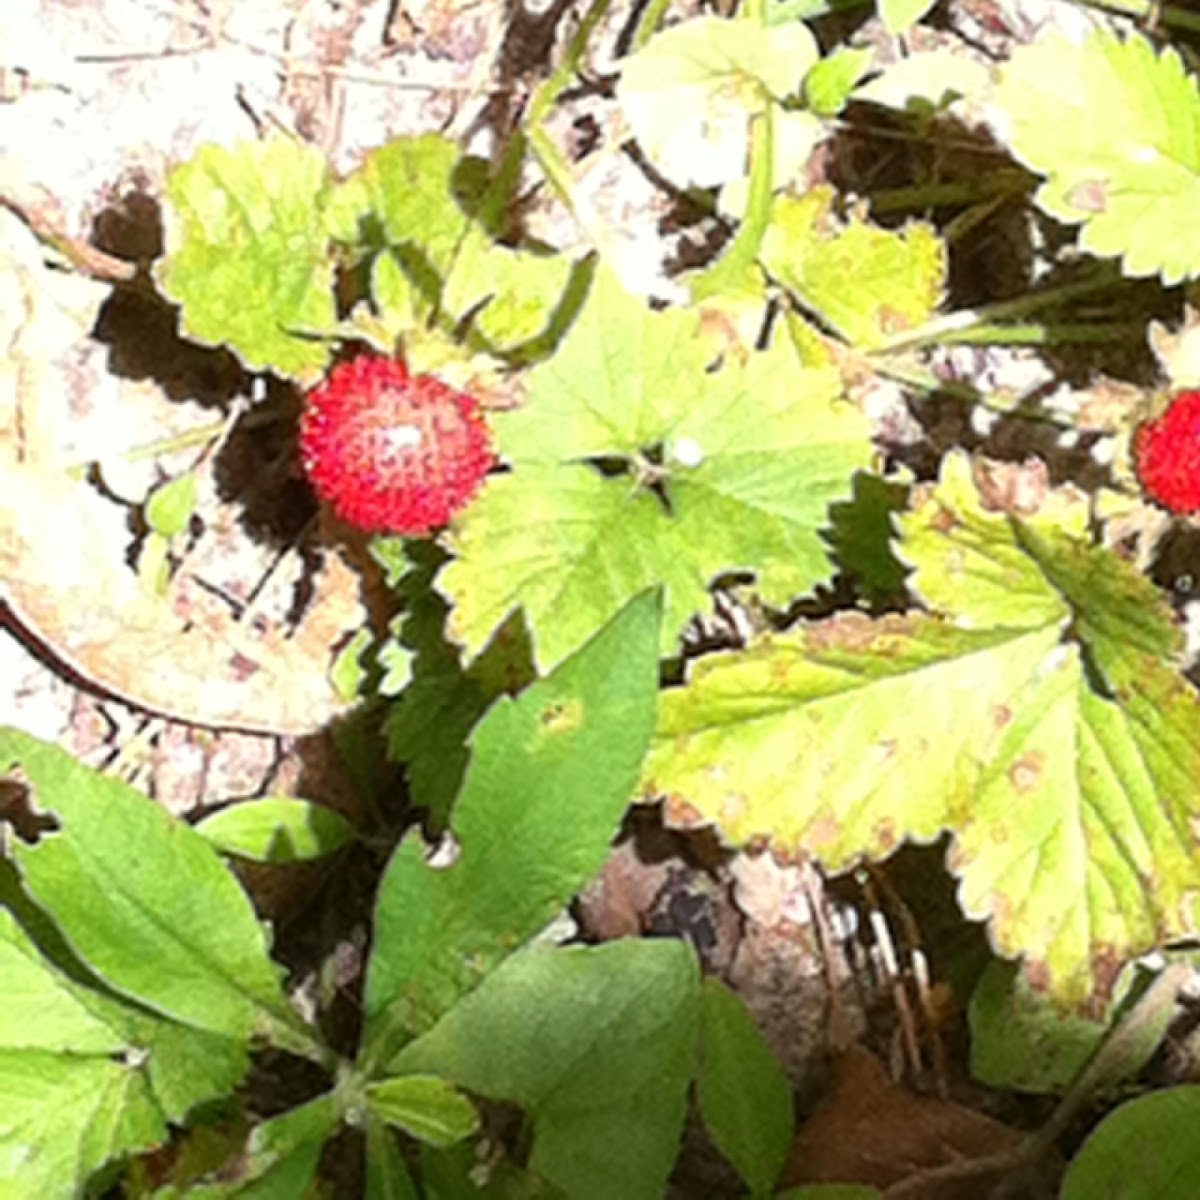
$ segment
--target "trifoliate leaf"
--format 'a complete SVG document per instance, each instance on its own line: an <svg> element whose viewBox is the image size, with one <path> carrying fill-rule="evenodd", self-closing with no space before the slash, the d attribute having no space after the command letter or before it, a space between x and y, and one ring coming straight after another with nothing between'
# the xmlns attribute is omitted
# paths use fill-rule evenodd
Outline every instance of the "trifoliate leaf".
<svg viewBox="0 0 1200 1200"><path fill-rule="evenodd" d="M440 574L438 586L454 605L448 629L474 655L512 610L523 607L543 669L558 663L643 588L662 582L667 590L662 652L672 654L685 621L707 604L707 588L719 574L734 570L756 572L758 590L768 604L783 606L827 575L829 557L820 533L830 502L847 494L851 475L872 457L865 418L840 396L836 371L801 369L787 343L710 373L708 343L700 338L694 316L678 311L654 313L607 275L600 275L585 312L555 357L530 374L530 401L523 410L495 415L498 443L513 472L489 478L483 492L450 531L454 561Z"/></svg>
<svg viewBox="0 0 1200 1200"><path fill-rule="evenodd" d="M761 247L763 267L852 345L869 348L930 319L942 296L946 269L944 245L931 226L915 222L900 232L888 231L853 216L843 229L835 228L831 212L833 193L829 188L815 188L802 197L777 199L771 225Z"/></svg>
<svg viewBox="0 0 1200 1200"><path fill-rule="evenodd" d="M1017 49L1003 72L995 100L1006 119L1005 141L1024 164L1048 177L1036 195L1039 206L1059 220L1082 225L1081 246L1097 255L1120 255L1127 275L1159 274L1168 285L1200 274L1200 236L1193 216L1200 205L1200 99L1195 78L1187 73L1178 53L1170 47L1159 54L1148 40L1133 34L1123 40L1099 30L1079 46L1056 35Z"/></svg>
<svg viewBox="0 0 1200 1200"><path fill-rule="evenodd" d="M960 900L967 915L990 918L993 940L1002 954L1023 957L1031 982L1061 999L1078 1000L1111 984L1113 965L1195 925L1200 888L1199 803L1194 782L1200 772L1200 703L1183 677L1163 661L1179 644L1170 611L1136 569L1053 517L1018 517L985 508L958 457L948 460L943 480L905 521L904 555L915 567L910 585L939 612L871 620L853 613L759 642L743 652L700 660L687 687L665 692L646 776L647 792L675 796L738 843L761 837L786 850L803 849L836 870L890 852L905 837L928 841L947 828L956 834L949 864L960 879Z"/></svg>
<svg viewBox="0 0 1200 1200"><path fill-rule="evenodd" d="M334 322L333 265L321 213L331 190L326 161L317 150L292 139L278 138L229 148L207 145L169 175L165 210L165 256L155 267L155 279L166 295L181 306L181 331L201 343L229 346L250 369L272 371L304 383L315 382L329 362L330 346L311 335Z"/></svg>
<svg viewBox="0 0 1200 1200"><path fill-rule="evenodd" d="M716 186L744 176L747 169L749 120L767 106L797 92L806 72L820 56L813 34L800 22L768 27L751 20L704 16L672 27L658 34L645 48L624 60L617 92L623 111L644 152L666 176L683 185Z"/></svg>

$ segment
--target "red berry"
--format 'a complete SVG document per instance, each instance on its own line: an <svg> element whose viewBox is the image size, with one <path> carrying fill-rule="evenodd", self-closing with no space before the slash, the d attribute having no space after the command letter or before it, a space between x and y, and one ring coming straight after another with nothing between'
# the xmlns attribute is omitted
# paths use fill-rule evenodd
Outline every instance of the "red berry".
<svg viewBox="0 0 1200 1200"><path fill-rule="evenodd" d="M1147 496L1175 514L1188 514L1200 511L1200 390L1181 392L1161 416L1141 426L1135 437L1133 448L1137 473Z"/></svg>
<svg viewBox="0 0 1200 1200"><path fill-rule="evenodd" d="M375 356L363 356L337 366L309 396L301 420L299 441L302 464L316 493L331 505L338 518L370 532L422 536L446 524L475 496L494 461L490 435L477 401L429 375L411 377L403 363Z"/></svg>

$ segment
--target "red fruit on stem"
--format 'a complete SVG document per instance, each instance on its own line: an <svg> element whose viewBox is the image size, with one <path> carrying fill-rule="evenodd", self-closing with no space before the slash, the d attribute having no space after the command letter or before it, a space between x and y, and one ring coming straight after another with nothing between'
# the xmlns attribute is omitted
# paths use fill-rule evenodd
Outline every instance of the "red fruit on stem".
<svg viewBox="0 0 1200 1200"><path fill-rule="evenodd" d="M1136 471L1147 496L1173 513L1188 514L1200 511L1200 391L1192 390L1178 394L1163 414L1141 426L1135 436L1133 447Z"/></svg>
<svg viewBox="0 0 1200 1200"><path fill-rule="evenodd" d="M318 496L329 503L339 518L366 531L420 537L446 524L474 497L495 460L490 434L476 400L429 375L411 376L404 364L388 358L364 356L336 366L307 399L300 426L300 454L305 471Z"/></svg>

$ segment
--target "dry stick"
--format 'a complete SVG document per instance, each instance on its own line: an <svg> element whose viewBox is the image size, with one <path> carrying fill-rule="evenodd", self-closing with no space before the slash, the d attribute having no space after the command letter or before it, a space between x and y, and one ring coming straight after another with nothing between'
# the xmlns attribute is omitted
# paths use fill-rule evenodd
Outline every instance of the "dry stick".
<svg viewBox="0 0 1200 1200"><path fill-rule="evenodd" d="M137 266L133 263L112 256L98 249L83 239L67 234L60 207L50 194L39 188L30 188L26 195L19 196L9 191L0 192L0 206L10 211L30 229L40 242L61 254L78 273L105 282L128 283L136 278Z"/></svg>
<svg viewBox="0 0 1200 1200"><path fill-rule="evenodd" d="M932 1185L986 1175L1020 1176L1030 1172L1050 1151L1085 1104L1106 1082L1121 1077L1146 1028L1158 1021L1164 1009L1176 1005L1180 989L1192 978L1192 967L1174 963L1163 970L1113 1033L1102 1043L1043 1127L1023 1140L1015 1150L1001 1154L958 1162L918 1172L884 1191L885 1200L920 1200ZM1006 1180L997 1196L1003 1195L1009 1185Z"/></svg>

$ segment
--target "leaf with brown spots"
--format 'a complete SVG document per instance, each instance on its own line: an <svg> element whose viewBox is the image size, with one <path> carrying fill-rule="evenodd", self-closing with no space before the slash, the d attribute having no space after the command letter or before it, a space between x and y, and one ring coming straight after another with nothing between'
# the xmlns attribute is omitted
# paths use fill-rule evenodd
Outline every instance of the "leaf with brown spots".
<svg viewBox="0 0 1200 1200"><path fill-rule="evenodd" d="M1029 519L987 509L972 486L966 461L955 458L905 521L904 555L914 566L913 581L935 611L880 618L847 613L696 663L686 686L664 692L656 736L643 780L647 794L671 793L675 812L688 805L737 845L765 838L777 849L806 852L835 870L888 853L903 839L931 840L947 829L955 834L950 858L966 913L989 920L998 951L1024 960L1030 977L1064 1000L1080 1001L1110 985L1112 959L1127 958L1194 926L1200 883L1200 851L1194 833L1200 818L1200 703L1172 662L1179 640L1168 609L1134 568L1084 540L1057 498Z"/></svg>

